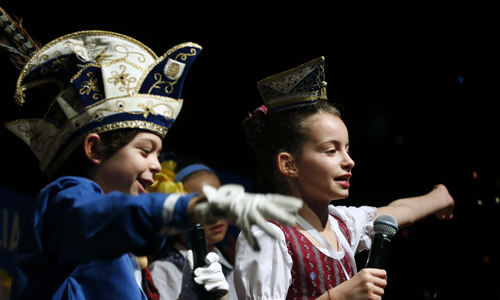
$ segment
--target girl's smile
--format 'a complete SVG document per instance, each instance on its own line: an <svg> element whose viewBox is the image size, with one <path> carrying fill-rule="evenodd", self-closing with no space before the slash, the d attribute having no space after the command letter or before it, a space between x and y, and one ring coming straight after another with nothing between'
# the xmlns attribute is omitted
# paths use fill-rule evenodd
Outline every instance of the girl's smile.
<svg viewBox="0 0 500 300"><path fill-rule="evenodd" d="M349 180L352 176L352 174L345 174L345 175L335 178L335 181L340 185L346 188L348 188L350 187L350 183Z"/></svg>

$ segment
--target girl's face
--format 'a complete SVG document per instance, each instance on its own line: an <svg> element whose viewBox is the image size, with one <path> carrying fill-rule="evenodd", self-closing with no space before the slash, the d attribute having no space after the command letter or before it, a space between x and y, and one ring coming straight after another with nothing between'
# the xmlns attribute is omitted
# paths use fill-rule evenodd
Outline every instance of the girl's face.
<svg viewBox="0 0 500 300"><path fill-rule="evenodd" d="M162 147L162 140L158 135L148 132L140 132L129 143L122 147L114 154L101 160L101 163L97 165L97 169L92 179L98 183L106 194L116 190L127 194L136 195L142 193L146 193L146 188L153 183L154 174L161 170L161 166L159 162L158 157Z"/></svg>
<svg viewBox="0 0 500 300"><path fill-rule="evenodd" d="M341 119L337 116L327 113L319 113L308 119L309 125L309 134L303 146L301 155L295 164L297 177L294 178L292 185L292 190L299 194L296 195L304 200L322 200L326 201L342 199L348 197L351 175L351 171L354 166L354 162L350 157L348 153L349 147L349 141L347 128Z"/></svg>
<svg viewBox="0 0 500 300"><path fill-rule="evenodd" d="M183 181L183 185L186 192L197 192L202 193L202 187L207 184L212 186L218 189L221 185L221 184L217 176L211 172L201 171L199 175L187 178L188 180ZM223 240L227 231L228 227L228 222L225 220L220 220L213 224L204 224L205 235L207 244L214 244L219 242Z"/></svg>

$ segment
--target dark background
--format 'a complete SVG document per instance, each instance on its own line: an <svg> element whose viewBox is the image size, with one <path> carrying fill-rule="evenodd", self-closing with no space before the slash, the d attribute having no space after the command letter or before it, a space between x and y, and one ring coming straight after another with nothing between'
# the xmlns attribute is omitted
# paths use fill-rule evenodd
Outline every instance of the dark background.
<svg viewBox="0 0 500 300"><path fill-rule="evenodd" d="M284 2L205 2L201 4L165 1L152 4L148 1L124 2L73 2L55 0L29 5L19 0L0 4L9 14L24 18L24 25L32 36L44 44L62 35L81 30L110 30L138 39L160 55L173 46L188 41L199 43L204 49L190 70L183 89L184 106L181 114L164 141L164 148L184 157L199 157L213 167L250 177L255 173L251 150L244 140L241 121L247 112L263 104L256 87L257 81L320 56L325 56L329 98L343 106L343 118L349 129L352 155L356 163L350 197L342 204L382 206L398 198L428 193L436 183L445 183L456 202L453 221L437 221L433 216L399 232L394 240L387 268L389 275L385 299L500 299L498 232L500 181L497 149L499 134L497 115L499 95L499 34L498 11L482 3L460 1L435 3L415 2L403 4L396 2ZM1 131L4 165L0 184L32 196L48 182L37 168L37 159L22 142L2 127ZM3 55L0 59L2 122L10 121L20 109L11 104L18 72ZM359 256L359 268L364 265L366 253Z"/></svg>

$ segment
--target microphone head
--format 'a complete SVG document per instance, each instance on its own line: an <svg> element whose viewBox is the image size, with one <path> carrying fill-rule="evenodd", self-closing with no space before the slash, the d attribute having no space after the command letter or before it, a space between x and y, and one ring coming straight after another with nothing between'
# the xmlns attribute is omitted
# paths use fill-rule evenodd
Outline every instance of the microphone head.
<svg viewBox="0 0 500 300"><path fill-rule="evenodd" d="M374 230L375 234L381 234L386 235L390 240L394 237L398 230L398 223L396 219L392 216L387 214L383 214L385 215L380 215L374 222Z"/></svg>

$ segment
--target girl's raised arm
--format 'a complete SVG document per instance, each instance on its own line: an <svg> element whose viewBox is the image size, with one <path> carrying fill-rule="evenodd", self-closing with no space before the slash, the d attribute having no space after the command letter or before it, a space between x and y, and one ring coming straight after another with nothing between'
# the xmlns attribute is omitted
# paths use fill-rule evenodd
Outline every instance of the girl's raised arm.
<svg viewBox="0 0 500 300"><path fill-rule="evenodd" d="M400 228L408 226L420 220L433 214L439 219L451 219L453 216L454 201L447 189L444 185L440 184L435 186L431 192L421 196L399 199L392 202L388 205L377 209L377 214L375 220L379 215L386 214L394 216L397 220Z"/></svg>

